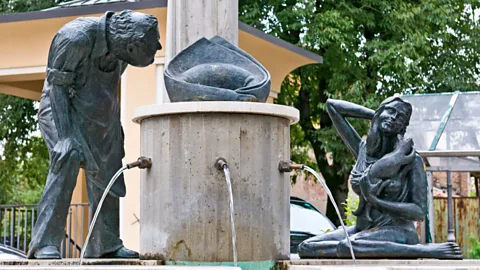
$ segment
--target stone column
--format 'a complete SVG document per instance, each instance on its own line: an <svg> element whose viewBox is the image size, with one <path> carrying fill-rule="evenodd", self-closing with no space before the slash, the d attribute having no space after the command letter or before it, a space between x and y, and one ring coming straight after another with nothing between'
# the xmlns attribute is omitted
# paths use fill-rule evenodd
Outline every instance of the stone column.
<svg viewBox="0 0 480 270"><path fill-rule="evenodd" d="M233 44L238 45L238 0L169 0L167 10L167 34L165 48L166 48L165 61L165 66L167 66L170 59L171 59L182 50L202 37L211 38L218 35L224 38ZM168 98L162 98L162 102L170 102L164 88L164 96Z"/></svg>

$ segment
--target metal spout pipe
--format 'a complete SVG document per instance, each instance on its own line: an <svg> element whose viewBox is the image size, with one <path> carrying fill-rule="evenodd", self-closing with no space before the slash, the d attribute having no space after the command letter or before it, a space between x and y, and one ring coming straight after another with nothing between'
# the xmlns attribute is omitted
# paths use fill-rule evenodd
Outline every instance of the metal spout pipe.
<svg viewBox="0 0 480 270"><path fill-rule="evenodd" d="M130 169L136 167L141 168L139 169L151 168L152 164L152 163L151 159L143 156L142 156L138 158L137 161L130 163L129 162L126 166L127 169Z"/></svg>
<svg viewBox="0 0 480 270"><path fill-rule="evenodd" d="M290 172L293 170L302 170L304 169L304 165L302 164L298 164L294 163L291 161L280 161L278 167L279 171L282 172Z"/></svg>
<svg viewBox="0 0 480 270"><path fill-rule="evenodd" d="M215 168L219 170L223 170L226 167L228 167L226 160L222 157L218 157L220 158L217 158L214 164Z"/></svg>

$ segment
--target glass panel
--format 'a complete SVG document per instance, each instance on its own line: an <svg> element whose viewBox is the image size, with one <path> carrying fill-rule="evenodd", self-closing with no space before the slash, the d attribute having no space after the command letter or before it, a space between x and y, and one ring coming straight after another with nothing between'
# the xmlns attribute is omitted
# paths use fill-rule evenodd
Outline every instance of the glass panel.
<svg viewBox="0 0 480 270"><path fill-rule="evenodd" d="M410 121L409 127L407 128L406 137L412 137L415 144L415 148L418 150L428 150L439 127L442 119L448 107L452 94L442 94L438 95L420 95L402 96L403 99L411 103L413 108L413 112Z"/></svg>
<svg viewBox="0 0 480 270"><path fill-rule="evenodd" d="M450 150L454 151L471 150L480 150L480 93L473 92L469 93L460 93L447 123L437 145L436 150ZM448 94L419 95L405 96L401 97L410 102L413 107L413 112L406 136L413 137L416 150L424 151L428 150L432 142L447 108L453 93ZM480 171L480 161L478 157L430 157L427 159L429 167L440 167L444 169L449 169L453 171Z"/></svg>
<svg viewBox="0 0 480 270"><path fill-rule="evenodd" d="M480 150L479 139L480 141L480 94L476 93L470 94L465 93L460 95L459 96L448 121L438 144L436 150Z"/></svg>

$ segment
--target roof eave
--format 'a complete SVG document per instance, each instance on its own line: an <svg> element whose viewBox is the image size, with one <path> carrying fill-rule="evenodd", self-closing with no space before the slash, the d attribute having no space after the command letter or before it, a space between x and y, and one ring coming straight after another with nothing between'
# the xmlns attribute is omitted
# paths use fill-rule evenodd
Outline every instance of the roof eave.
<svg viewBox="0 0 480 270"><path fill-rule="evenodd" d="M141 9L156 8L167 7L168 0L142 0L144 1L128 2L123 2L100 4L84 6L68 7L51 9L39 11L16 13L0 15L0 23L4 23L44 19L86 15L103 13L107 11L120 11L126 9L138 10ZM257 29L242 22L239 22L239 30L244 31L260 38L278 46L310 59L315 62L319 63L323 63L323 58L321 56L271 35L267 34L262 31Z"/></svg>
<svg viewBox="0 0 480 270"><path fill-rule="evenodd" d="M134 10L143 9L163 7L167 7L167 0L143 0L145 1L131 2L124 2L100 4L85 6L68 7L45 10L39 11L16 13L0 15L0 23L16 22L23 21L36 20L52 18L75 16L103 13L107 11L120 11L126 9L130 9Z"/></svg>
<svg viewBox="0 0 480 270"><path fill-rule="evenodd" d="M266 33L262 31L243 22L239 22L239 30L241 30L251 34L267 41L271 43L286 49L300 55L310 59L318 63L323 64L323 57L319 55L297 46L272 35Z"/></svg>

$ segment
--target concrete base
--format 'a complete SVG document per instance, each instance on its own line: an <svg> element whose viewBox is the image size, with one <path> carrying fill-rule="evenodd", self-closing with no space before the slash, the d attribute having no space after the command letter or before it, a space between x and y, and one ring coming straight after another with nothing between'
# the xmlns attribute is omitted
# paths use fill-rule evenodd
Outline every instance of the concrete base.
<svg viewBox="0 0 480 270"><path fill-rule="evenodd" d="M114 266L60 266L29 266L28 267L22 266L9 266L3 267L0 269L11 270L25 270L29 269L40 270L52 270L50 269L59 270L70 270L74 269L79 270L87 269L103 270L112 270L116 269L123 270L201 270L212 269L212 266L120 266L122 267ZM214 269L222 270L242 270L240 267L215 266Z"/></svg>
<svg viewBox="0 0 480 270"><path fill-rule="evenodd" d="M78 265L78 259L64 259L62 260L0 260L0 269L17 270L31 269L40 270L54 269L56 270L69 269L67 270L74 269L81 270L85 269L106 270L153 270L202 270L214 268L220 270L243 270L239 267L225 266L186 265L164 265L163 261L153 260L144 260L132 259L128 260L120 259L88 259L84 260L84 264L82 266Z"/></svg>
<svg viewBox="0 0 480 270"><path fill-rule="evenodd" d="M448 269L457 269L480 270L480 260L438 260L430 259L428 260L357 260L356 266L354 266L352 260L301 260L279 261L277 265L277 269L282 270L329 270L333 269L338 270L342 269L347 270L355 269L356 270L398 270L413 269L417 270Z"/></svg>
<svg viewBox="0 0 480 270"><path fill-rule="evenodd" d="M233 251L228 188L223 170L219 171L214 165L218 157L225 158L230 170L235 210L236 248L239 262L255 264L259 263L274 266L275 261L289 258L289 205L290 183L289 174L278 171L279 161L290 161L290 124L298 120L298 111L291 107L268 104L241 102L187 102L154 105L136 109L133 118L141 123L141 155L152 159L152 168L141 172L140 227L140 258L170 261L203 262L233 262Z"/></svg>
<svg viewBox="0 0 480 270"><path fill-rule="evenodd" d="M78 266L78 260L68 259L64 260L20 260L16 261L10 260L0 261L0 269L16 270L25 269L45 270L48 269L87 269L110 270L114 269L123 270L168 270L166 269L185 270L193 269L195 270L214 269L225 270L229 269L242 270L250 269L261 270L272 270L272 266L257 264L254 268L253 265L247 266L239 262L239 267L235 267L222 265L210 265L204 264L200 265L191 261L188 266L186 262L180 265L163 265L163 261L153 260L123 260L93 259L85 260L85 265ZM290 261L278 261L276 270L329 270L333 269L358 270L398 270L413 269L417 270L448 269L453 269L480 270L480 260L460 260L456 261L446 260L358 260L355 268L351 260L292 260Z"/></svg>
<svg viewBox="0 0 480 270"><path fill-rule="evenodd" d="M446 266L448 265L440 266L409 266L396 265L392 266L358 266L353 269L358 270L404 270L408 269L417 270L434 270L432 269L439 270L479 270L480 267L471 265L469 266ZM352 266L314 266L311 265L307 266L291 266L288 270L352 270Z"/></svg>
<svg viewBox="0 0 480 270"><path fill-rule="evenodd" d="M159 260L150 260L128 259L86 259L82 262L84 266L94 265L97 266L101 265L106 266L157 266L164 265L163 261ZM47 260L0 260L0 269L4 269L3 266L78 266L79 260L77 259L48 260Z"/></svg>

